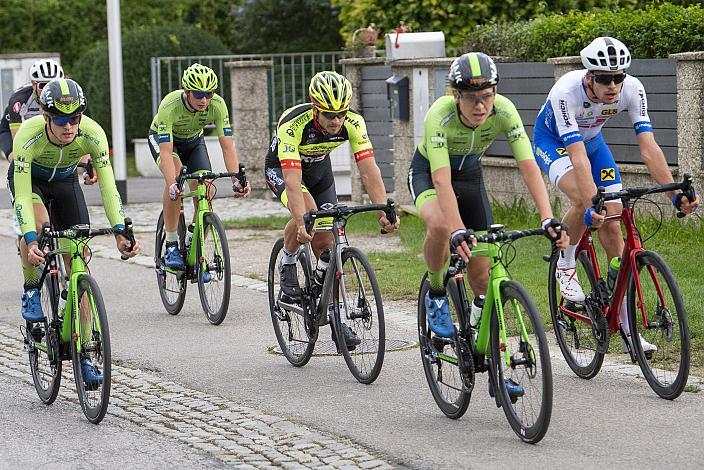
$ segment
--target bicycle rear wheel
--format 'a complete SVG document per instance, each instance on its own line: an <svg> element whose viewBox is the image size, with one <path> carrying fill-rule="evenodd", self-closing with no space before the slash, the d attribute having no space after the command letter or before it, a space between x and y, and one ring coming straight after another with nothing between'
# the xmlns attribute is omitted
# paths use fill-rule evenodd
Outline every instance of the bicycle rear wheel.
<svg viewBox="0 0 704 470"><path fill-rule="evenodd" d="M231 288L231 267L227 236L221 220L216 214L211 212L204 215L203 220L203 231L204 239L200 241L199 252L203 261L198 261L198 286L202 307L209 322L214 325L218 325L223 322L228 312Z"/></svg>
<svg viewBox="0 0 704 470"><path fill-rule="evenodd" d="M636 259L639 281L637 286L633 273L630 274L627 304L632 342L641 370L652 389L662 398L673 400L682 393L687 383L690 363L690 339L687 316L677 282L665 261L655 253L646 251L639 254ZM643 339L656 346L656 350L647 355L637 335L642 335Z"/></svg>
<svg viewBox="0 0 704 470"><path fill-rule="evenodd" d="M585 379L590 379L597 375L601 368L604 360L604 354L597 351L597 344L593 334L591 325L587 322L571 316L567 312L574 312L585 317L589 317L583 305L577 305L562 298L555 275L560 251L554 247L550 263L548 278L548 290L551 315L554 331L562 354L571 370L578 376ZM594 269L586 251L581 251L577 257L577 277L582 280L587 279L592 291L596 290L597 283Z"/></svg>
<svg viewBox="0 0 704 470"><path fill-rule="evenodd" d="M48 405L53 403L57 397L60 388L62 364L58 334L51 326L54 322L50 319L58 318L55 314L58 307L58 287L55 276L47 275L41 289L41 303L45 318L42 322L31 323L27 321L27 334L30 339L28 350L30 368L34 385L39 397L43 403Z"/></svg>
<svg viewBox="0 0 704 470"><path fill-rule="evenodd" d="M279 268L283 251L284 241L282 237L275 242L271 253L268 271L268 293L270 312L274 331L281 351L286 358L293 366L301 367L307 364L313 353L318 333L318 325L310 319L311 313L308 306L298 301L283 302L280 287L280 273ZM305 263L310 263L305 250L301 249L298 258L298 275L299 285L310 286L308 272L305 268ZM287 309L283 305L290 305L295 308Z"/></svg>
<svg viewBox="0 0 704 470"><path fill-rule="evenodd" d="M469 405L471 397L471 389L467 385L473 386L473 383L468 385L460 370L460 359L459 342L454 340L437 339L433 341L434 337L428 325L424 299L430 287L426 273L421 282L418 300L418 324L420 352L425 376L432 395L439 408L448 418L457 419L464 415ZM462 304L456 291L457 287L452 279L447 286L450 301L449 305L452 318L454 322L459 321L462 310Z"/></svg>
<svg viewBox="0 0 704 470"><path fill-rule="evenodd" d="M492 366L504 412L512 428L522 441L529 443L538 443L547 432L551 418L553 395L553 383L549 347L540 315L531 298L523 286L515 281L507 281L501 284L501 298L505 328L505 343L500 334L498 317L495 307L492 312L491 327ZM509 395L509 384L515 391L517 386L522 388L525 393Z"/></svg>
<svg viewBox="0 0 704 470"><path fill-rule="evenodd" d="M78 280L78 302L80 314L74 310L71 315L72 329L71 351L74 375L79 398L84 414L91 423L98 424L104 417L108 406L111 384L111 355L109 329L103 298L95 280L90 275L82 275ZM83 374L83 368L81 363L86 358L94 368L94 373L103 377L100 381L86 382L87 378ZM81 351L77 347L76 338L81 338ZM80 331L76 331L76 315L80 315L78 323Z"/></svg>
<svg viewBox="0 0 704 470"><path fill-rule="evenodd" d="M155 239L155 261L157 282L162 303L169 314L176 315L180 312L184 304L187 285L187 281L185 271L178 271L167 268L164 265L163 257L165 252L166 239L166 235L164 227L163 212L159 215ZM182 248L185 238L185 223L183 213L179 217L178 229L179 241Z"/></svg>
<svg viewBox="0 0 704 470"><path fill-rule="evenodd" d="M333 293L335 311L334 326L338 346L352 375L361 383L370 384L377 379L382 368L385 352L385 325L381 293L373 270L365 255L357 248L349 247L343 250L341 257L342 265L339 269L341 275L335 278ZM343 320L361 342L351 351L346 343L342 326ZM340 313L340 302L344 311Z"/></svg>

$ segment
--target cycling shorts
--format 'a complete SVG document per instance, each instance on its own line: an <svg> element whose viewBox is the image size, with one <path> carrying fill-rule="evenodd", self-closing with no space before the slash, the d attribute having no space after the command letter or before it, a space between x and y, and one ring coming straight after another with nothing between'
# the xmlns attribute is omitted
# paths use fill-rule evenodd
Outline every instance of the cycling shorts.
<svg viewBox="0 0 704 470"><path fill-rule="evenodd" d="M48 210L51 222L55 230L65 230L77 224L89 224L90 222L88 210L83 192L80 187L77 171L70 176L66 178L49 182L32 177L32 199L34 203L41 202ZM15 196L14 183L14 161L12 161L8 174L8 187L10 191L13 205Z"/></svg>
<svg viewBox="0 0 704 470"><path fill-rule="evenodd" d="M334 178L331 163L329 158L325 158L324 160L316 162L302 164L302 188L303 192L308 192L313 198L318 209L328 209L337 204L337 197ZM277 164L278 158L275 160L267 157L265 165L265 180L271 191L282 203L287 208L288 201L282 168Z"/></svg>
<svg viewBox="0 0 704 470"><path fill-rule="evenodd" d="M565 147L561 140L549 135L541 135L535 134L533 148L536 160L542 171L548 175L551 182L556 187L562 177L574 168ZM600 132L596 137L584 143L591 166L593 180L597 187L601 186L605 187L607 193L620 191L622 187L621 177L613 156L605 142Z"/></svg>
<svg viewBox="0 0 704 470"><path fill-rule="evenodd" d="M481 163L478 161L473 165L458 171L452 170L451 177L452 186L456 197L461 218L466 228L476 230L487 230L493 222L493 216L484 183ZM408 186L419 214L422 207L429 199L437 197L432 178L429 161L416 149L408 172Z"/></svg>
<svg viewBox="0 0 704 470"><path fill-rule="evenodd" d="M203 135L188 141L181 141L174 138L173 147L173 155L178 158L190 174L199 171L212 171L212 168ZM159 165L160 157L159 137L156 132L150 131L148 138L150 152L155 162Z"/></svg>

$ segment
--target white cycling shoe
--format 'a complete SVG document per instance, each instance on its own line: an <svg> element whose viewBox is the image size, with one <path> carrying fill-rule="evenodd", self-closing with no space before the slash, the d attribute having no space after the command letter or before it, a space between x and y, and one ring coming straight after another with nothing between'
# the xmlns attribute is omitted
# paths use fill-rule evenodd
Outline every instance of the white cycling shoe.
<svg viewBox="0 0 704 470"><path fill-rule="evenodd" d="M582 303L585 299L585 295L578 281L576 269L575 267L569 267L561 268L558 266L556 270L556 278L558 282L560 292L565 299L577 303Z"/></svg>
<svg viewBox="0 0 704 470"><path fill-rule="evenodd" d="M641 345L643 352L647 354L651 354L657 350L657 346L648 342L639 334ZM622 337L622 353L627 353L628 349L625 342ZM630 334L628 334L627 337L631 347L633 346L632 342L632 338Z"/></svg>

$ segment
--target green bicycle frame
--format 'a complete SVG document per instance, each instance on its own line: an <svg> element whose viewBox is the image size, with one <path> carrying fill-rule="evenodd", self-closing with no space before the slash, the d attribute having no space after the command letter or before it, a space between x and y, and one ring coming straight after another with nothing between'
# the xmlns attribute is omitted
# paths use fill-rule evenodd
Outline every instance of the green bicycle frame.
<svg viewBox="0 0 704 470"><path fill-rule="evenodd" d="M500 246L495 243L479 243L472 251L472 256L481 256L490 258L491 265L489 275L488 288L477 335L475 351L480 354L486 354L489 350L490 333L492 306L496 310L500 339L500 344L507 344L507 340L503 309L503 304L501 296L501 287L503 283L511 280L509 273L501 262L502 256ZM527 342L528 338L524 322L516 299L512 299L523 339ZM502 349L506 365L510 367L510 352L507 347Z"/></svg>
<svg viewBox="0 0 704 470"><path fill-rule="evenodd" d="M203 254L205 235L203 229L204 225L203 221L205 214L212 211L211 204L207 196L207 189L205 184L199 181L196 189L186 192L182 195L182 199L193 198L197 198L197 207L194 225L194 231L186 261L187 266L195 266L197 262L203 263L202 269L206 270L205 260L198 260L198 246ZM217 256L223 257L221 245L218 241L216 245ZM217 237L217 233L212 233L212 237Z"/></svg>

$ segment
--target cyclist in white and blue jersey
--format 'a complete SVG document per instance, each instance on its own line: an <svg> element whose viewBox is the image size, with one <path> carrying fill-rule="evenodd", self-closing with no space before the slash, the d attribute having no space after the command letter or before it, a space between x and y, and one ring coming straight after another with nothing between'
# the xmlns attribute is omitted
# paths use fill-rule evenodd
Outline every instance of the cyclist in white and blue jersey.
<svg viewBox="0 0 704 470"><path fill-rule="evenodd" d="M591 198L596 192L596 186L604 186L607 193L622 190L620 173L612 155L601 134L601 129L608 119L622 112L627 112L633 125L641 156L652 178L659 184L672 183L673 179L662 151L655 140L652 125L648 114L646 93L641 81L625 72L631 64L631 56L626 46L619 40L609 37L598 37L579 53L585 70L572 71L561 77L552 88L537 118L534 131L533 148L538 164L549 177L550 181L569 197L571 206L562 220L568 227L571 245L561 253L556 274L563 298L575 302L584 302L585 296L576 276L575 249L587 225L599 227L599 239L610 259L621 255L624 244L619 224L607 224L601 227L605 215L619 214L622 209L621 201L611 201L600 215L591 208ZM669 195L674 205L687 214L697 207L699 198L691 202L681 195L673 192ZM628 327L625 318L625 308L621 308L621 319L626 335Z"/></svg>

